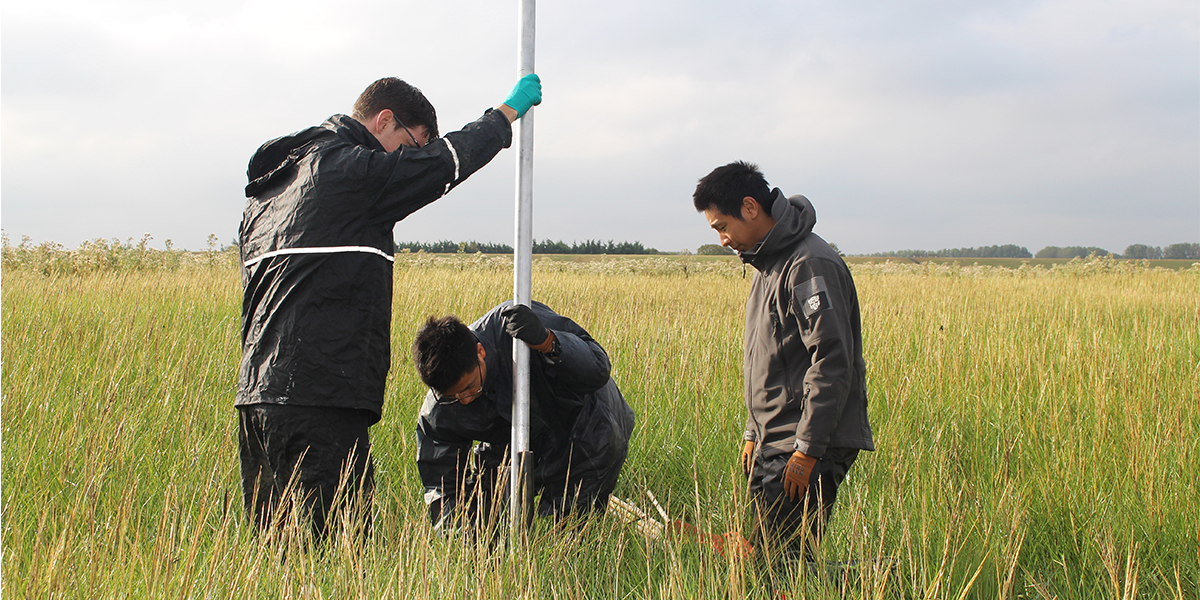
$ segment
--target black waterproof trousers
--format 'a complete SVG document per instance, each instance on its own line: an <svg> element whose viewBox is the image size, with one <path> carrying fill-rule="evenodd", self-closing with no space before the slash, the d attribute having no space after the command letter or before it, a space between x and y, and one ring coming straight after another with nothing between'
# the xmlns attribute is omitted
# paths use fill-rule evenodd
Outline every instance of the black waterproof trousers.
<svg viewBox="0 0 1200 600"><path fill-rule="evenodd" d="M375 419L373 413L358 409L259 404L239 407L239 444L244 506L251 523L261 532L281 525L290 510L299 510L303 518L310 519L314 540L324 539L331 524L346 516L358 535L368 535L374 484L368 428Z"/></svg>
<svg viewBox="0 0 1200 600"><path fill-rule="evenodd" d="M800 502L791 502L784 493L784 470L791 454L782 454L768 458L757 457L748 482L758 512L757 545L766 544L782 558L790 560L813 560L826 524L831 516L839 487L858 455L859 450L851 448L829 448L817 462L813 470L806 495Z"/></svg>

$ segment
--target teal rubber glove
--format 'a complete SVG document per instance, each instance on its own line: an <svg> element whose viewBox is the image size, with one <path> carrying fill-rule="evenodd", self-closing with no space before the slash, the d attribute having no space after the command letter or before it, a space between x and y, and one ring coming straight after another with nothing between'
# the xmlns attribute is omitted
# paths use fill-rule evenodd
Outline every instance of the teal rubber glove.
<svg viewBox="0 0 1200 600"><path fill-rule="evenodd" d="M529 74L522 77L511 90L504 104L515 110L518 118L522 118L531 106L539 105L542 99L541 85L540 78L535 74Z"/></svg>

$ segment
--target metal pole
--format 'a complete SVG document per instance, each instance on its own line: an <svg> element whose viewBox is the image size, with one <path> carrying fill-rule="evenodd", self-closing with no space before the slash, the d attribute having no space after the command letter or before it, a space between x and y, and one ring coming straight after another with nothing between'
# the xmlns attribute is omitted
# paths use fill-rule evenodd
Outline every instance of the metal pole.
<svg viewBox="0 0 1200 600"><path fill-rule="evenodd" d="M532 517L532 454L529 450L529 412L530 396L529 347L521 341L513 339L513 404L510 452L510 527L514 539L519 537ZM514 303L531 305L532 228L533 107L517 123L517 168L514 277ZM519 65L520 77L534 72L535 0L520 0L519 53Z"/></svg>

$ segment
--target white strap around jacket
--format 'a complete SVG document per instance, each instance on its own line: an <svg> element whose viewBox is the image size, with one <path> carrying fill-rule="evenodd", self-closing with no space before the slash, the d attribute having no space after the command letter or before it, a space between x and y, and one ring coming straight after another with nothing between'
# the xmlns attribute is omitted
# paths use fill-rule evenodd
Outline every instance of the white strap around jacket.
<svg viewBox="0 0 1200 600"><path fill-rule="evenodd" d="M325 247L291 248L277 250L268 252L244 262L244 266L248 268L261 261L275 256L301 254L324 254L356 252L376 254L385 258L390 262L394 262L394 257L376 248L367 246L340 246L336 247Z"/></svg>
<svg viewBox="0 0 1200 600"><path fill-rule="evenodd" d="M454 166L454 171L452 180L448 183L446 185L443 195L449 192L452 186L458 181L460 168L459 159L455 148L449 139L442 138L450 152Z"/></svg>

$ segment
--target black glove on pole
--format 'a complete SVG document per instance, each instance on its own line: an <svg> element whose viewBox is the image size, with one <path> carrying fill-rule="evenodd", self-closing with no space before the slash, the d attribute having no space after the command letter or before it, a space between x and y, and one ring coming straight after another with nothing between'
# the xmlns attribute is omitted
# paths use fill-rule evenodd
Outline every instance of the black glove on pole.
<svg viewBox="0 0 1200 600"><path fill-rule="evenodd" d="M515 304L501 310L500 314L506 331L511 336L524 342L532 348L541 347L548 339L550 333L530 307L520 304Z"/></svg>

